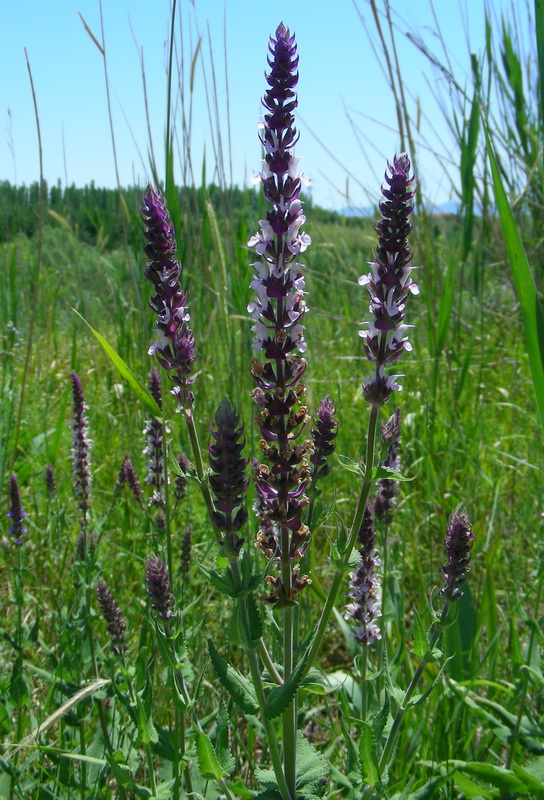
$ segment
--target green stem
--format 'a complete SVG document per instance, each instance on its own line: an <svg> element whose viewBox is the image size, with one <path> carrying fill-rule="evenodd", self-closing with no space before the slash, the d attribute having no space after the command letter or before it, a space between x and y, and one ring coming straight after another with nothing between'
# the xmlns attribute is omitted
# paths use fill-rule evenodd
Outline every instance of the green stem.
<svg viewBox="0 0 544 800"><path fill-rule="evenodd" d="M166 525L166 557L168 573L172 582L174 578L172 550L171 518L170 511L170 498L168 474L169 473L168 466L167 431L166 422L161 419L162 435L163 463L164 495L164 509Z"/></svg>
<svg viewBox="0 0 544 800"><path fill-rule="evenodd" d="M430 632L428 649L426 654L421 660L416 670L400 704L394 719L385 744L379 763L379 770L380 776L388 765L393 753L397 738L404 716L408 710L407 705L417 687L422 676L426 668L433 660L432 653L444 629L444 626L450 606L450 602L446 602L438 621L433 623ZM372 790L372 787L367 787L362 796L362 800L366 800Z"/></svg>
<svg viewBox="0 0 544 800"><path fill-rule="evenodd" d="M269 749L272 765L282 800L292 800L290 792L284 775L275 727L272 721L267 719L264 712L266 705L266 698L261 676L261 672L255 650L249 647L244 647L247 656L253 685L254 686ZM244 625L249 637L249 618L246 600L243 596L240 600ZM238 561L232 563L232 570L235 586L241 589L242 583ZM264 647L267 658L265 662L270 670L271 666L279 679L279 684L283 682L277 673L268 653Z"/></svg>
<svg viewBox="0 0 544 800"><path fill-rule="evenodd" d="M296 796L296 693L295 697L282 714L283 754L285 779L290 792L290 796L295 800ZM287 607L283 611L284 653L284 680L287 681L292 674L294 657L293 646L294 624L294 607Z"/></svg>
<svg viewBox="0 0 544 800"><path fill-rule="evenodd" d="M360 666L361 689L361 719L366 722L367 721L368 705L368 693L366 684L366 680L368 661L368 647L364 646L360 661L361 667Z"/></svg>
<svg viewBox="0 0 544 800"><path fill-rule="evenodd" d="M204 479L204 465L199 441L194 420L192 408L183 408L183 413L186 423L197 474L200 484L201 491L209 514L211 514L214 508L212 499L208 483ZM217 543L221 543L221 537L218 531L214 528Z"/></svg>

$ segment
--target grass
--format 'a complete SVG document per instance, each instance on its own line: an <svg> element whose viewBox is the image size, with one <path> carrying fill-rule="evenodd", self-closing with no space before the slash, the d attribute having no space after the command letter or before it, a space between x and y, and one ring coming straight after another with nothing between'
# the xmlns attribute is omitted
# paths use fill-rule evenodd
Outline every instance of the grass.
<svg viewBox="0 0 544 800"><path fill-rule="evenodd" d="M382 780L373 749L383 745L398 704L421 664L420 692L437 682L433 693L405 714L385 792L389 798L544 798L541 643L543 448L534 374L541 350L539 319L541 188L541 121L534 116L523 78L527 61L507 24L489 31L483 57L474 66L474 87L467 97L452 85L450 122L459 135L460 213L436 218L421 203L413 222L421 293L408 312L414 351L403 361L402 470L407 476L390 530L383 624L385 668L374 649L363 658L343 618L348 586L339 594L336 623L328 627L319 664L327 690L301 690L298 711L302 731L330 766L327 797L377 797ZM214 539L196 481L190 481L172 520L172 582L184 630L174 642L155 628L143 585L147 553L162 546L153 521L116 482L123 454L130 453L141 479L146 471L143 430L148 414L71 306L106 338L144 386L153 361L147 354L151 328L136 206L127 199L126 242L87 242L65 212L44 226L41 239L18 234L0 244L2 349L0 419L0 484L5 491L13 462L21 487L27 531L22 548L15 548L5 527L0 565L2 630L0 656L0 726L5 747L0 766L0 796L21 798L168 797L188 786L184 753L191 762L192 790L206 797L220 796L214 781L232 753L237 769L226 769L232 797L252 797L270 763L264 719L240 712L210 666L207 639L240 671L247 670L230 604L197 566L217 567ZM321 496L324 518L312 543L312 586L301 602L301 640L310 635L332 573L330 542L349 521L359 489L358 477L340 464L363 456L368 414L360 386L369 369L357 331L369 302L357 283L375 243L370 221L321 220L308 203L306 227L313 241L305 256L309 294L307 404L311 412L328 392L334 397L340 422L334 468ZM247 194L206 186L179 195L178 240L198 352L195 423L203 443L221 397L231 395L246 423L246 456L258 455L258 439L248 362L253 354L247 305L252 271L246 243L262 213ZM436 663L428 657L420 635L431 625L444 561L443 538L449 512L461 501L470 512L475 538L469 585L442 640ZM80 373L86 398L92 445L93 501L90 530L98 545L85 560L76 556L80 517L72 486L70 370ZM123 669L112 655L93 592L99 577L109 584L126 619L129 650ZM163 395L171 455L189 451L188 437L164 384ZM392 59L389 73L407 140L415 124L400 84L403 66ZM172 701L173 659L195 701L201 732L187 703ZM489 113L484 94L493 82L510 116L506 131ZM273 661L281 661L281 635L271 612L263 615ZM387 49L395 53L386 35L396 35L389 7L373 5ZM517 259L528 258L524 295L507 259L515 241ZM190 571L182 574L182 537L188 527L193 533ZM247 553L258 569L264 568L251 543L258 525L250 515ZM486 163L485 127L499 164L491 176ZM57 493L48 493L43 474L48 463L55 469ZM521 312L516 293L531 298L534 320ZM22 419L17 421L23 381L26 385ZM24 362L34 317L34 333L29 362ZM205 742L214 743L219 769ZM524 334L533 331L533 346L526 347ZM501 180L509 195L496 194Z"/></svg>

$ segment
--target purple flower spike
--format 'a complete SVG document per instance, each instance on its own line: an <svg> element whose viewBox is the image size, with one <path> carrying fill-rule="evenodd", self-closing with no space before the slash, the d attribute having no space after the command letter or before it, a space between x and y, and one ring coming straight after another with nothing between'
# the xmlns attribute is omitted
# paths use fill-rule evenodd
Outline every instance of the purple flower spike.
<svg viewBox="0 0 544 800"><path fill-rule="evenodd" d="M448 521L444 542L448 561L442 568L445 584L439 593L449 602L453 602L464 594L459 588L465 583L469 570L473 537L469 516L459 507L452 512Z"/></svg>
<svg viewBox="0 0 544 800"><path fill-rule="evenodd" d="M142 500L141 497L143 493L143 490L134 465L129 455L125 454L123 458L122 464L118 474L117 487L121 490L127 483L131 491L135 500L141 504Z"/></svg>
<svg viewBox="0 0 544 800"><path fill-rule="evenodd" d="M314 427L311 432L311 434L314 446L314 450L310 457L310 461L313 467L312 480L326 476L331 471L331 466L327 462L327 458L334 452L337 433L338 423L335 417L335 403L329 395L322 399L316 416L314 420Z"/></svg>
<svg viewBox="0 0 544 800"><path fill-rule="evenodd" d="M45 484L47 493L50 498L56 495L57 489L55 474L54 468L52 464L47 464L45 470Z"/></svg>
<svg viewBox="0 0 544 800"><path fill-rule="evenodd" d="M16 475L12 474L9 479L9 486L10 506L7 515L11 520L11 525L7 533L14 537L16 546L22 545L22 535L28 531L23 522L26 512L22 509L20 492L18 480Z"/></svg>
<svg viewBox="0 0 544 800"><path fill-rule="evenodd" d="M379 489L374 500L374 516L382 521L387 525L391 524L393 517L393 512L396 505L396 496L398 492L398 480L385 478L379 481ZM399 451L401 442L400 430L401 418L400 408L397 408L394 413L382 427L382 440L388 447L388 453L383 465L394 469L398 471L400 467Z"/></svg>
<svg viewBox="0 0 544 800"><path fill-rule="evenodd" d="M369 646L377 639L381 639L381 633L375 620L381 616L380 601L380 579L374 572L381 562L374 547L375 537L371 506L367 504L358 537L358 541L361 545L359 551L361 558L357 571L350 573L350 597L354 600L347 608L346 619L353 618L358 624L352 635L362 646Z"/></svg>
<svg viewBox="0 0 544 800"><path fill-rule="evenodd" d="M359 332L364 341L365 352L369 360L375 363L375 374L365 380L363 387L366 399L374 406L379 406L386 402L392 393L402 388L395 380L401 375L386 375L385 368L397 361L404 351L412 349L405 332L410 326L404 324L406 300L410 293L417 294L419 289L409 276L414 267L410 265L412 254L407 238L411 230L411 225L408 219L413 209L412 200L414 196L413 177L409 177L411 166L406 154L402 153L393 160L385 175L386 186L382 187L383 200L379 203L382 217L376 225L379 241L374 260L370 264L372 272L359 278L359 284L366 287L370 298L369 310L374 316L374 320L367 323L368 329Z"/></svg>
<svg viewBox="0 0 544 800"><path fill-rule="evenodd" d="M224 397L215 415L216 429L211 428L212 441L209 446L209 462L212 472L210 476L210 487L214 497L214 509L211 520L218 530L227 534L234 533L240 530L247 520L248 514L242 500L249 484L246 472L248 461L241 455L244 445L243 428L236 408ZM241 546L244 540L237 537L228 537L235 551L234 556Z"/></svg>
<svg viewBox="0 0 544 800"><path fill-rule="evenodd" d="M143 431L146 441L146 445L143 451L147 458L147 473L145 479L146 483L152 488L152 495L149 501L149 506L154 506L160 511L165 506L164 488L163 428L161 422L155 418L147 420ZM158 406L162 409L160 375L158 369L153 369L149 374L148 384L150 393L156 401Z"/></svg>
<svg viewBox="0 0 544 800"><path fill-rule="evenodd" d="M87 513L91 505L90 486L91 488L90 449L91 441L88 436L88 424L86 414L88 407L85 401L81 381L76 373L72 372L71 376L74 414L71 426L73 434L72 441L72 456L75 494L80 508L83 514L83 529L86 525Z"/></svg>
<svg viewBox="0 0 544 800"><path fill-rule="evenodd" d="M117 656L122 656L127 649L126 636L126 624L121 611L111 591L102 580L96 587L96 593L102 614L107 623L107 629L111 639L112 650Z"/></svg>
<svg viewBox="0 0 544 800"><path fill-rule="evenodd" d="M298 140L293 113L297 103L295 89L298 79L296 41L282 22L270 42L268 88L263 99L265 113L260 136L265 152L262 171L259 175L265 198L273 205L260 224L260 232L251 237L247 245L256 252L255 275L251 285L256 295L247 308L256 321L252 329L255 335L254 347L264 359L253 358L251 371L257 385L252 395L259 409L257 420L261 433L260 446L269 464L259 464L255 472L261 526L256 542L266 558L295 560L301 558L308 546L309 529L302 523L303 508L309 503L305 493L311 474L307 459L313 448L312 441L300 441L307 418L305 406L299 405L305 388L300 383L307 364L300 354L305 351L303 318L306 312L304 279L297 258L310 244L310 237L300 231L305 221L299 194L305 176L298 173L298 160L291 151ZM291 603L306 582L301 578L284 588L279 578L269 582L273 589L269 602Z"/></svg>
<svg viewBox="0 0 544 800"><path fill-rule="evenodd" d="M145 573L146 589L147 593L151 600L153 607L162 620L167 624L175 615L173 609L175 604L175 600L171 590L171 586L166 567L163 561L157 555L149 555Z"/></svg>
<svg viewBox="0 0 544 800"><path fill-rule="evenodd" d="M189 324L190 316L188 312L186 292L181 289L180 283L181 265L175 258L177 248L174 230L164 198L158 189L149 186L143 197L141 210L142 218L146 226L144 234L148 242L145 248L145 252L149 259L144 274L153 285L155 292L149 300L149 305L157 315L158 340L149 348L149 354L156 353L159 362L163 368L167 370L175 386L172 392L178 400L182 408L190 408L194 399L193 392L189 389L196 377L191 375L193 363L197 357L193 334Z"/></svg>

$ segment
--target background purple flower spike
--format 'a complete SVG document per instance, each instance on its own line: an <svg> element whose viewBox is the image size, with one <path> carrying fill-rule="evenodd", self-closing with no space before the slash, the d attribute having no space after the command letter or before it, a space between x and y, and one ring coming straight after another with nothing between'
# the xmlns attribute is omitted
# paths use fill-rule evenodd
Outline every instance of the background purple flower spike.
<svg viewBox="0 0 544 800"><path fill-rule="evenodd" d="M366 399L374 406L379 406L386 402L392 393L403 388L395 381L401 375L387 375L384 369L397 361L404 352L412 349L406 334L409 326L404 324L405 314L405 304L409 294L417 294L419 290L410 277L412 252L408 245L408 236L411 230L409 217L413 210L414 180L410 175L411 166L407 155L403 153L395 157L385 174L385 185L382 189L383 198L380 204L381 218L376 225L379 240L374 259L370 264L372 271L359 279L359 284L366 287L370 298L369 310L375 318L367 323L369 329L360 331L368 359L375 363L375 373L365 380L363 388Z"/></svg>

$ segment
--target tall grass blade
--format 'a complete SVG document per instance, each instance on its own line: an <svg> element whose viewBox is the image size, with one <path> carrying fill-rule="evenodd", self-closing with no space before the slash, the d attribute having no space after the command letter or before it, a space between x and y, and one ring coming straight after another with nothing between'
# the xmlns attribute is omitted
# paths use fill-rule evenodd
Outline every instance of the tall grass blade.
<svg viewBox="0 0 544 800"><path fill-rule="evenodd" d="M515 289L520 303L525 333L527 350L541 423L544 430L544 317L531 271L519 232L507 198L488 131L485 127L486 146L491 168L495 196L508 257L513 275Z"/></svg>
<svg viewBox="0 0 544 800"><path fill-rule="evenodd" d="M105 339L91 326L77 310L72 308L72 309L85 323L99 342L124 379L125 379L136 396L144 403L154 416L160 419L162 417L162 413L157 403L150 393L141 385L128 366L124 361Z"/></svg>

